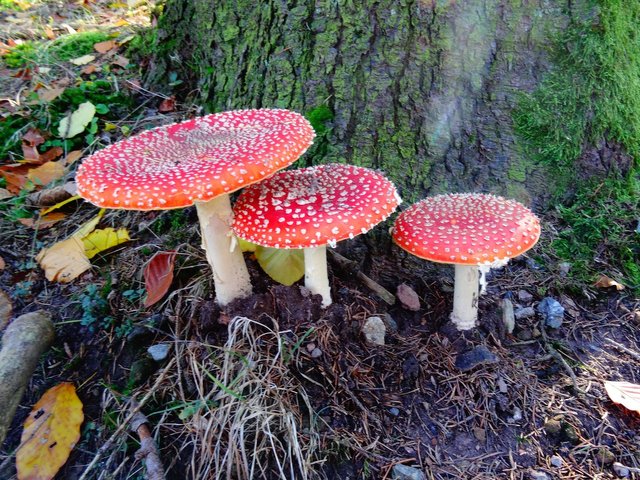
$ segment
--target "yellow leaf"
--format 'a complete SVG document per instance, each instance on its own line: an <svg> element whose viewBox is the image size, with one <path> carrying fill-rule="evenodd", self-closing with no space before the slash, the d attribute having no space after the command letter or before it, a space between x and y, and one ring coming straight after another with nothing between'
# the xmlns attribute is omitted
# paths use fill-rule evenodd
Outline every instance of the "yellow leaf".
<svg viewBox="0 0 640 480"><path fill-rule="evenodd" d="M110 227L103 229L95 230L82 239L85 249L86 256L90 259L99 253L125 242L130 241L130 238L128 232L124 227L117 230Z"/></svg>
<svg viewBox="0 0 640 480"><path fill-rule="evenodd" d="M237 238L238 245L240 248L242 252L255 252L257 247L257 245L241 238Z"/></svg>
<svg viewBox="0 0 640 480"><path fill-rule="evenodd" d="M284 285L290 286L304 276L304 257L302 249L280 249L258 246L255 248L255 255L262 269L274 280Z"/></svg>
<svg viewBox="0 0 640 480"><path fill-rule="evenodd" d="M70 453L80 438L80 427L84 418L82 409L83 405L76 393L74 385L70 383L63 383L49 389L34 406L24 424L20 446L16 454L16 466L19 480L51 480L67 460Z"/></svg>
<svg viewBox="0 0 640 480"><path fill-rule="evenodd" d="M75 195L60 202L50 207L49 207L41 212L41 216L42 216L46 215L55 210L71 202L81 199L80 195Z"/></svg>
<svg viewBox="0 0 640 480"><path fill-rule="evenodd" d="M28 171L27 178L32 181L34 185L43 186L48 184L64 176L66 172L64 166L61 162L49 161L36 168L31 169Z"/></svg>
<svg viewBox="0 0 640 480"><path fill-rule="evenodd" d="M85 65L93 61L96 57L93 55L85 55L80 57L69 60L72 64L80 66L81 65Z"/></svg>
<svg viewBox="0 0 640 480"><path fill-rule="evenodd" d="M36 257L36 259L45 273L46 280L67 283L72 281L91 267L91 265L85 253L85 246L81 238L73 237L61 241L48 248L42 249Z"/></svg>
<svg viewBox="0 0 640 480"><path fill-rule="evenodd" d="M112 131L117 129L118 127L117 125L109 122L105 122L104 131L107 132Z"/></svg>
<svg viewBox="0 0 640 480"><path fill-rule="evenodd" d="M95 217L83 225L77 230L71 236L78 239L81 239L85 237L94 230L97 225L104 214L106 210L102 208Z"/></svg>
<svg viewBox="0 0 640 480"><path fill-rule="evenodd" d="M60 122L58 130L58 135L63 138L70 138L75 136L84 131L86 127L91 121L95 115L96 111L95 106L90 102L84 102L78 106L78 109L71 114L62 119Z"/></svg>
<svg viewBox="0 0 640 480"><path fill-rule="evenodd" d="M601 274L597 280L593 285L598 288L605 289L611 287L615 287L615 289L619 291L625 289L625 286L604 274Z"/></svg>

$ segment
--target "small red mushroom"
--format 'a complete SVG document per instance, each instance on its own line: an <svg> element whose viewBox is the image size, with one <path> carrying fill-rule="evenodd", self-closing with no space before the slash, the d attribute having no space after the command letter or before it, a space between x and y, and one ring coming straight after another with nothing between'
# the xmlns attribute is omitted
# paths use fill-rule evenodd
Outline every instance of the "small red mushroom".
<svg viewBox="0 0 640 480"><path fill-rule="evenodd" d="M235 299L251 294L250 278L239 248L235 248L235 238L230 230L232 211L228 194L250 184L257 182L294 162L301 156L312 143L315 134L309 122L299 114L286 110L270 109L221 112L149 130L106 147L86 159L78 169L76 176L79 195L99 207L135 210L159 210L180 208L195 205L200 219L203 247L213 270L217 302L223 306Z"/></svg>
<svg viewBox="0 0 640 480"><path fill-rule="evenodd" d="M337 242L366 232L385 219L397 208L401 201L393 183L380 173L366 168L349 165L329 164L295 170L283 171L258 184L252 185L241 193L234 207L233 230L237 236L256 244L268 247L290 249L304 249L305 267L305 284L313 293L321 295L325 307L332 303L327 273L326 244L335 247Z"/></svg>
<svg viewBox="0 0 640 480"><path fill-rule="evenodd" d="M418 257L440 263L455 264L454 302L451 320L460 331L476 326L479 276L479 268L490 268L505 265L508 260L525 252L536 244L540 235L540 223L538 218L523 205L515 201L492 195L471 193L473 194L448 194L431 197L413 205L398 216L392 230L393 239L397 245Z"/></svg>

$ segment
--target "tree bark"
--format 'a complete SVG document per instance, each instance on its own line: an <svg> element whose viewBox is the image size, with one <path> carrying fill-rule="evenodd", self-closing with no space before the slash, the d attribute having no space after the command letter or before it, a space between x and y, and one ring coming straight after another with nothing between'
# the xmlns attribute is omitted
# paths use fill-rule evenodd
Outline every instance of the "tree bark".
<svg viewBox="0 0 640 480"><path fill-rule="evenodd" d="M313 117L331 117L321 124L317 143L297 166L314 163L345 162L381 169L395 181L405 201L411 202L430 194L448 191L489 191L528 202L545 197L552 189L553 179L542 166L527 159L512 132L511 111L520 93L534 89L547 65L549 39L567 23L566 11L572 0L334 0L253 1L168 0L159 21L153 59L148 80L157 88L179 82L184 92L196 92L197 100L208 112L240 108L280 107L292 109Z"/></svg>

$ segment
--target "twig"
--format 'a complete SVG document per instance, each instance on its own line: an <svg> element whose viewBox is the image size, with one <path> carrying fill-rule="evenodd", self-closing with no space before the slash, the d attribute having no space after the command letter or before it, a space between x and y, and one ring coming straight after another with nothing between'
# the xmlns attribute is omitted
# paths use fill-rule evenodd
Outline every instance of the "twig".
<svg viewBox="0 0 640 480"><path fill-rule="evenodd" d="M579 395L583 395L586 393L577 385L577 378L572 368L566 361L562 355L553 347L549 341L544 325L544 318L539 321L541 335L545 345L546 350L548 351L550 355L558 361L568 373L572 381L574 389Z"/></svg>
<svg viewBox="0 0 640 480"><path fill-rule="evenodd" d="M393 294L359 270L356 262L348 259L331 249L328 249L330 259L337 264L339 268L353 275L354 273L361 282L379 296L384 301L388 304L391 305L395 304L396 298Z"/></svg>
<svg viewBox="0 0 640 480"><path fill-rule="evenodd" d="M131 421L131 430L137 433L140 439L140 448L135 455L136 459L141 460L144 458L146 467L146 480L165 480L165 473L158 449L154 441L148 426L148 418L140 411L137 402L133 401L131 407L138 409Z"/></svg>
<svg viewBox="0 0 640 480"><path fill-rule="evenodd" d="M635 351L628 348L620 344L609 338L605 338L604 341L614 347L628 354L634 358L638 360L640 360L640 354Z"/></svg>
<svg viewBox="0 0 640 480"><path fill-rule="evenodd" d="M158 377L155 383L147 393L140 401L138 405L132 408L129 414L116 430L103 445L99 448L91 462L87 466L79 479L80 480L87 480L89 472L94 468L102 456L112 445L118 437L126 428L136 414L140 409L151 397L164 379L167 373L171 368L175 360L174 356Z"/></svg>

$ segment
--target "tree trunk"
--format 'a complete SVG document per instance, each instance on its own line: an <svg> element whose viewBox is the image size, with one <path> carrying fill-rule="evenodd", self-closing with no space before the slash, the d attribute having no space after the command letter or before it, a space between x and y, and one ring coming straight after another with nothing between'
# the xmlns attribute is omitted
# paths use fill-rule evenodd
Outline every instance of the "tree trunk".
<svg viewBox="0 0 640 480"><path fill-rule="evenodd" d="M505 195L529 203L551 192L554 178L525 155L513 135L511 112L521 92L532 91L547 68L549 40L566 25L569 0L322 0L254 1L168 0L159 22L149 80L158 88L179 82L185 92L197 92L197 100L208 112L240 108L279 107L300 111L309 117L320 134L313 149L296 165L303 166L313 163L344 162L381 169L394 180L407 203L429 194L453 191L486 191Z"/></svg>

